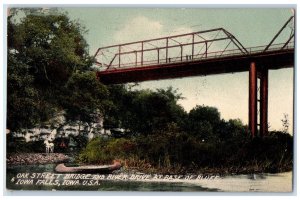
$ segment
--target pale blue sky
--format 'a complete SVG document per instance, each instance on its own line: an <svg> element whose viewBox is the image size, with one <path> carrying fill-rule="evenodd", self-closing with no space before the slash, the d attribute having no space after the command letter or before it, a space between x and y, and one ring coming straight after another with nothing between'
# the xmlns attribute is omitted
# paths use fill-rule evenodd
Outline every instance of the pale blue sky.
<svg viewBox="0 0 300 200"><path fill-rule="evenodd" d="M90 47L90 53L94 54L97 48L109 45L177 34L185 32L190 32L222 27L234 34L245 47L248 47L268 44L273 37L286 21L292 14L291 9L281 9L277 8L269 9L202 9L198 8L194 9L189 8L185 9L177 8L133 8L64 8L72 19L79 19L79 22L87 28L88 32L85 37ZM142 89L147 88L165 88L169 86L176 88L187 99L180 101L180 104L188 111L197 105L205 105L217 107L221 113L221 117L227 120L231 118L240 118L245 124L248 123L248 72L231 74L208 76L156 81L142 82L138 88ZM269 122L272 130L276 129L280 130L282 127L281 119L283 118L283 113L287 113L292 127L293 105L293 69L283 69L277 70L269 71ZM276 42L283 42L286 38L282 37ZM290 32L288 28L285 36ZM290 126L290 132L293 130Z"/></svg>

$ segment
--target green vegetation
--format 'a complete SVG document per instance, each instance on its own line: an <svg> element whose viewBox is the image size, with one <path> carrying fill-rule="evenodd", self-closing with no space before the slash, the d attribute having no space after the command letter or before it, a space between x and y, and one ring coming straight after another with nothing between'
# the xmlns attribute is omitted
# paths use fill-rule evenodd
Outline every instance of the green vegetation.
<svg viewBox="0 0 300 200"><path fill-rule="evenodd" d="M136 146L135 142L131 140L123 138L109 139L109 140L101 138L95 138L89 142L87 146L82 152L79 156L79 159L81 162L90 163L102 164L111 162L114 159L126 159L126 157L134 156L134 152L133 151L135 150Z"/></svg>
<svg viewBox="0 0 300 200"><path fill-rule="evenodd" d="M76 21L72 21L64 14L54 10L50 10L47 14L43 9L10 9L11 14L8 18L8 58L7 119L7 128L13 131L19 130L22 128L32 128L50 119L58 112L64 110L68 113L66 116L69 121L75 118L84 122L89 122L92 120L89 116L93 112L103 111L104 102L108 95L106 88L100 82L96 80L95 73L90 72L93 59L88 55L88 48L83 35L86 31Z"/></svg>
<svg viewBox="0 0 300 200"><path fill-rule="evenodd" d="M183 125L183 118L185 121L185 112L182 107L177 104L177 100L181 99L181 95L177 94L171 87L166 90L160 89L154 92L150 90L132 91L127 91L123 85L117 86L109 86L110 96L110 101L113 102L113 106L106 112L105 121L105 127L121 127L126 129L130 129L131 132L135 134L143 133L145 135L151 134L158 130L162 129L169 123L173 122L180 125Z"/></svg>
<svg viewBox="0 0 300 200"><path fill-rule="evenodd" d="M186 118L193 116L196 123L188 129L182 129L174 122L169 123L162 129L156 129L151 127L156 131L144 133L129 135L125 138L108 138L110 139L97 138L93 139L79 155L79 161L86 163L94 163L110 162L115 159L122 160L125 167L129 169L137 169L146 172L175 173L201 172L228 173L275 172L290 170L292 169L293 136L280 132L270 132L268 136L263 137L251 138L246 126L242 125L241 120L233 120L225 121L220 119L218 112L215 108L198 106L187 115ZM196 111L200 113L206 112L208 118L203 118L203 115L195 115ZM207 124L196 129L201 124Z"/></svg>
<svg viewBox="0 0 300 200"><path fill-rule="evenodd" d="M292 166L293 137L287 133L279 132L270 132L268 136L263 137L251 138L248 128L238 119L233 119L226 121L220 118L220 114L216 108L207 106L196 106L187 114L177 102L182 96L170 87L166 90L160 89L156 91L146 90L134 91L136 90L126 90L125 86L109 86L111 100L114 106L109 112L106 112L106 126L117 127L125 127L129 132L122 138L97 138L88 143L87 147L83 149L79 156L79 161L86 163L97 163L110 162L115 159L122 160L125 166L129 169L136 168L142 171L149 172L172 173L183 173L200 171L225 173L232 172L236 173L265 171L270 172L275 172L291 170Z"/></svg>
<svg viewBox="0 0 300 200"><path fill-rule="evenodd" d="M183 97L172 88L153 90L134 90L134 86L124 85L104 86L96 77L91 67L93 60L88 54L87 45L83 36L86 31L76 21L72 21L64 14L57 11L53 11L46 13L41 9L11 9L12 15L8 17L8 83L7 106L7 128L13 131L40 126L43 123L48 121L58 112L64 111L67 121L77 121L89 123L97 121L100 117L104 117L104 125L105 129L122 128L127 132L120 138L95 138L87 143L83 134L74 139L80 145L78 161L85 163L108 163L115 159L121 160L126 168L150 172L174 173L201 172L245 172L262 171L275 172L288 170L292 169L293 145L293 137L287 133L289 124L287 118L283 120L284 132L272 132L264 138L251 138L247 128L238 118L226 121L220 118L220 113L216 108L205 106L197 106L187 113L177 102ZM14 152L43 152L42 144L37 142L27 143L9 138L6 141L14 143L13 148L8 150ZM62 142L57 140L57 144Z"/></svg>

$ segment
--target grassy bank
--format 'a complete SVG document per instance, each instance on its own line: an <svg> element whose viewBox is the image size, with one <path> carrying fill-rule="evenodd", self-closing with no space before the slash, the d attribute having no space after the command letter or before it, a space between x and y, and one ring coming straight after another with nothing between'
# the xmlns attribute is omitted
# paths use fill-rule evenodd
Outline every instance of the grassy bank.
<svg viewBox="0 0 300 200"><path fill-rule="evenodd" d="M222 174L235 173L247 173L268 172L272 173L288 171L292 170L293 137L288 134L277 132L273 132L265 137L252 139L244 135L238 135L226 140L210 140L206 141L200 138L183 133L165 133L164 134L158 133L154 135L128 138L112 138L110 139L96 138L89 142L87 146L78 156L78 161L87 164L102 164L111 162L115 159L121 160L125 170L149 173L174 174L197 173L218 173Z"/></svg>

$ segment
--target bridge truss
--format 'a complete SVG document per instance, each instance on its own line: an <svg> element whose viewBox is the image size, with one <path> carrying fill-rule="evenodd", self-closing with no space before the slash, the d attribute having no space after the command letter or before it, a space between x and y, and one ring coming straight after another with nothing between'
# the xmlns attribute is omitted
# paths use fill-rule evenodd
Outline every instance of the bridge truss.
<svg viewBox="0 0 300 200"><path fill-rule="evenodd" d="M146 66L157 64L164 64L189 61L194 60L209 59L207 58L225 56L229 54L248 54L247 49L229 32L222 28L208 30L195 32L153 39L134 42L102 47L98 49L94 56L96 60L96 64L100 67L101 70L111 70L121 68L128 68Z"/></svg>

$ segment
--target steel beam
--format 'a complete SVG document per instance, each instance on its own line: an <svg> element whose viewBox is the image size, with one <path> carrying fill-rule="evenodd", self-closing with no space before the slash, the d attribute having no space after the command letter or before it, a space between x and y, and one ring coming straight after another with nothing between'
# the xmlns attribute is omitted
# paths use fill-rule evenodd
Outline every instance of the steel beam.
<svg viewBox="0 0 300 200"><path fill-rule="evenodd" d="M194 41L195 37L193 36L195 36L193 33L192 38L192 59L194 59L194 51L195 39Z"/></svg>
<svg viewBox="0 0 300 200"><path fill-rule="evenodd" d="M141 66L143 66L143 60L144 46L144 42L141 42Z"/></svg>
<svg viewBox="0 0 300 200"><path fill-rule="evenodd" d="M217 29L213 29L202 31L194 32L183 34L170 36L157 38L153 39L144 40L132 42L119 44L115 45L112 45L99 48L98 49L97 51L110 48L117 47L120 45L121 46L131 45L134 44L145 43L154 41L163 40L167 39L167 38L171 39L172 38L176 38L180 37L187 36L195 34L200 34L212 32L224 30L223 28L215 28Z"/></svg>
<svg viewBox="0 0 300 200"><path fill-rule="evenodd" d="M202 60L193 60L176 63L162 63L145 66L140 66L132 68L123 68L117 69L110 65L110 67L106 70L96 72L100 78L100 81L105 84L119 84L133 82L139 82L152 80L156 80L177 78L208 75L232 73L243 72L249 72L249 68L250 62L255 60L256 64L260 66L267 66L269 70L275 70L283 68L290 68L294 67L294 50L283 50L279 51L275 51L263 53L252 54L250 59L248 55L242 55L226 57L219 57Z"/></svg>
<svg viewBox="0 0 300 200"><path fill-rule="evenodd" d="M169 45L169 43L167 39L166 41L166 46L162 47L145 48L143 48L140 50L126 51L125 53L125 51L120 54L124 55L127 54L131 54L135 52L135 51L138 52L142 52L153 51L158 49L160 50L167 49L165 50L172 48L184 46L191 46L193 43L192 42L188 43L172 45ZM194 44L201 44L210 42L211 45L212 43L213 42L225 40L227 40L230 38L226 37L222 37L224 38L213 39L213 40L202 41L194 42ZM210 47L209 45L207 49Z"/></svg>
<svg viewBox="0 0 300 200"><path fill-rule="evenodd" d="M257 134L257 69L256 64L255 62L251 62L249 72L249 119L249 124L248 124L252 137L255 137Z"/></svg>
<svg viewBox="0 0 300 200"><path fill-rule="evenodd" d="M168 42L168 38L166 38L166 63L168 63L168 49L169 43Z"/></svg>
<svg viewBox="0 0 300 200"><path fill-rule="evenodd" d="M267 68L263 68L259 71L261 71L260 86L260 100L261 98L260 105L260 136L262 136L267 135L268 131L268 70Z"/></svg>
<svg viewBox="0 0 300 200"><path fill-rule="evenodd" d="M295 16L291 16L288 20L278 32L273 38L271 41L266 47L263 52L266 52L276 39L285 28L294 17Z"/></svg>
<svg viewBox="0 0 300 200"><path fill-rule="evenodd" d="M118 56L119 54L118 58L119 60L118 61L119 69L121 65L121 46L119 46L119 52Z"/></svg>

